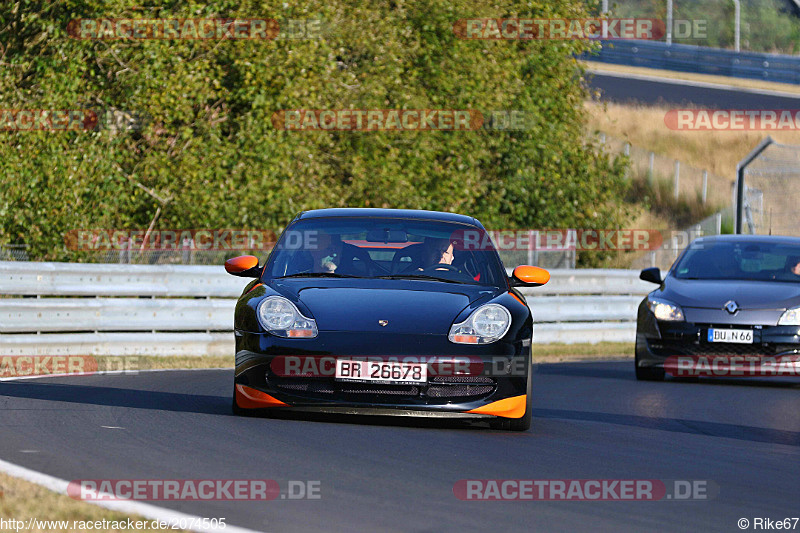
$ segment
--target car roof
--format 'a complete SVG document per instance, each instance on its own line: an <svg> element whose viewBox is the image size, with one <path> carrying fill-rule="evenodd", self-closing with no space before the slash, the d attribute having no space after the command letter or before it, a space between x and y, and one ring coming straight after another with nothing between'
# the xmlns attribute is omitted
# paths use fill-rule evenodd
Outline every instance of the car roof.
<svg viewBox="0 0 800 533"><path fill-rule="evenodd" d="M477 227L483 229L483 225L474 217L453 213L422 210L398 209L370 208L328 208L301 212L294 220L313 218L348 217L389 218L399 218L453 222L465 224Z"/></svg>
<svg viewBox="0 0 800 533"><path fill-rule="evenodd" d="M735 235L720 235L700 237L693 242L696 243L712 244L716 242L734 242L749 243L768 242L778 244L783 244L800 245L800 237L767 235L750 235L739 234Z"/></svg>

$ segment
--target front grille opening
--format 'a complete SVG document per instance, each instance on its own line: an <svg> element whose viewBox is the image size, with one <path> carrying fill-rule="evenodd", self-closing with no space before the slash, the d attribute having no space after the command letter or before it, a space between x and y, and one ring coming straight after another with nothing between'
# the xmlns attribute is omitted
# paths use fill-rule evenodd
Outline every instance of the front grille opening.
<svg viewBox="0 0 800 533"><path fill-rule="evenodd" d="M480 385L458 384L456 385L432 385L428 387L427 395L434 398L472 397L486 395L494 391L494 385Z"/></svg>
<svg viewBox="0 0 800 533"><path fill-rule="evenodd" d="M489 384L493 385L496 382L493 378L485 376L476 376L470 375L460 376L456 375L454 376L434 376L430 381L433 383L466 383Z"/></svg>
<svg viewBox="0 0 800 533"><path fill-rule="evenodd" d="M366 394L383 395L406 396L418 396L420 392L419 386L378 386L371 384L363 384L347 383L340 391L346 394Z"/></svg>
<svg viewBox="0 0 800 533"><path fill-rule="evenodd" d="M678 355L699 356L773 356L787 352L798 350L798 344L762 344L714 343L692 342L660 341L651 343L651 350L657 355L666 357Z"/></svg>

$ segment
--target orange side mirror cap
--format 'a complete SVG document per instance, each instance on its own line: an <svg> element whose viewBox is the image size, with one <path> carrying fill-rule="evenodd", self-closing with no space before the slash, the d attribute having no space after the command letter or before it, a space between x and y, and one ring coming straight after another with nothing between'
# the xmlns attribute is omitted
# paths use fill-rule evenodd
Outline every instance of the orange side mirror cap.
<svg viewBox="0 0 800 533"><path fill-rule="evenodd" d="M233 275L243 277L252 277L257 278L260 274L258 270L258 257L249 255L232 258L227 260L224 265L227 272Z"/></svg>
<svg viewBox="0 0 800 533"><path fill-rule="evenodd" d="M538 267L523 265L515 268L512 276L520 285L535 286L542 286L549 282L550 278L550 273L546 270Z"/></svg>

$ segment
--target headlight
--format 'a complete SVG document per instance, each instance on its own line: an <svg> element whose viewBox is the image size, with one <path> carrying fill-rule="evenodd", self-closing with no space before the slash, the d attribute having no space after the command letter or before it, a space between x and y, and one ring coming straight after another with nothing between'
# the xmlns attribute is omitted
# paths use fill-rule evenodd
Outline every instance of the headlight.
<svg viewBox="0 0 800 533"><path fill-rule="evenodd" d="M499 340L507 333L511 323L511 316L509 311L503 306L496 304L487 304L477 309L464 321L452 326L448 337L451 342L463 344L488 344Z"/></svg>
<svg viewBox="0 0 800 533"><path fill-rule="evenodd" d="M791 325L795 326L800 325L800 308L790 308L785 311L780 318L777 325Z"/></svg>
<svg viewBox="0 0 800 533"><path fill-rule="evenodd" d="M666 300L650 297L649 297L647 301L648 308L650 309L658 320L667 321L684 321L684 315L681 308L677 305Z"/></svg>
<svg viewBox="0 0 800 533"><path fill-rule="evenodd" d="M293 338L302 337L308 338L317 336L318 332L316 322L302 315L295 305L286 298L279 296L271 296L264 299L259 305L257 311L259 321L263 328L276 336Z"/></svg>

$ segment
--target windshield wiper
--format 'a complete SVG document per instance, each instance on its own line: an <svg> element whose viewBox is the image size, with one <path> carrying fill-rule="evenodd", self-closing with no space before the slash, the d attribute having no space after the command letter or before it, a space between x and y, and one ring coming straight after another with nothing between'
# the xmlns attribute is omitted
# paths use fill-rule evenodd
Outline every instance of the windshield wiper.
<svg viewBox="0 0 800 533"><path fill-rule="evenodd" d="M394 274L396 275L379 276L374 279L417 279L439 281L449 283L454 283L463 284L463 282L458 281L439 277L422 274Z"/></svg>
<svg viewBox="0 0 800 533"><path fill-rule="evenodd" d="M361 276L342 274L331 272L308 272L306 273L299 273L283 276L277 278L275 279L280 279L302 277L319 277L342 278L358 278Z"/></svg>

